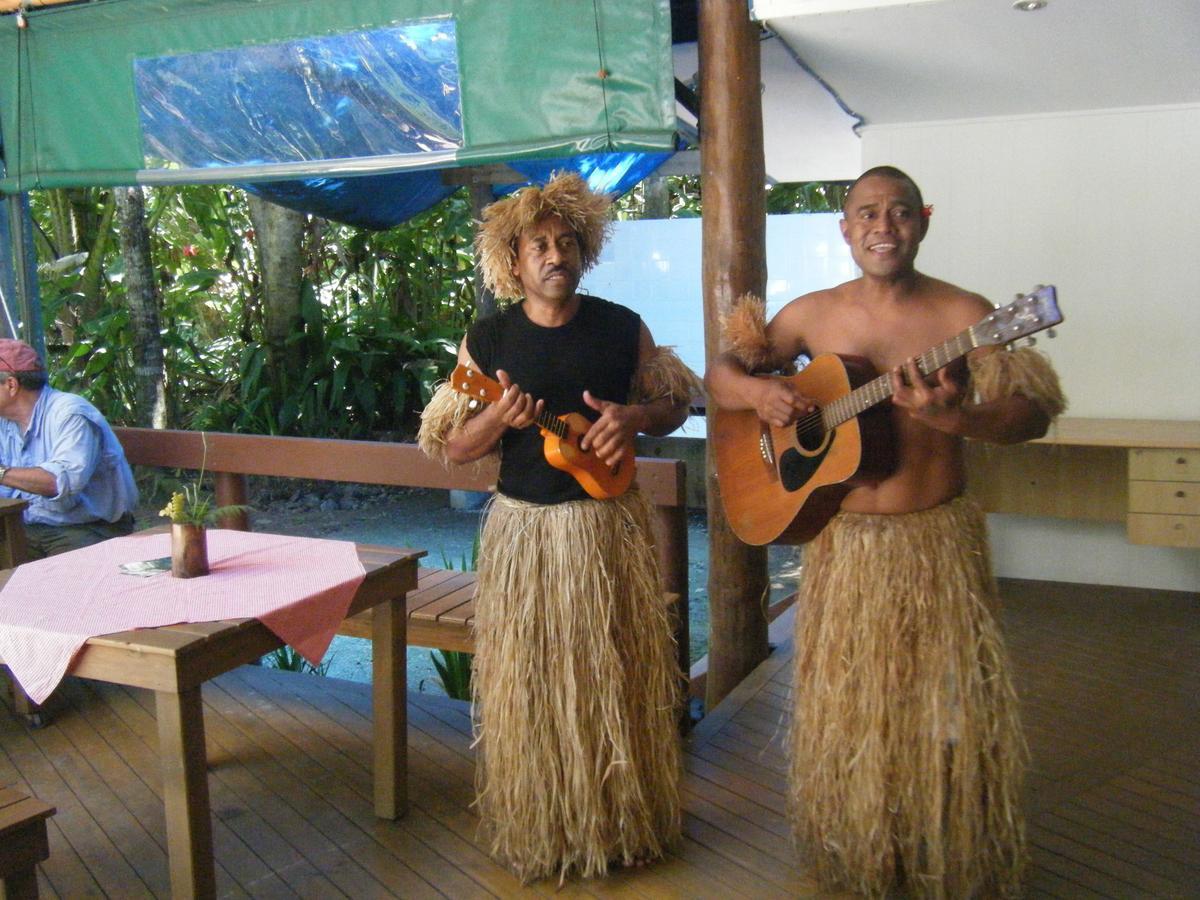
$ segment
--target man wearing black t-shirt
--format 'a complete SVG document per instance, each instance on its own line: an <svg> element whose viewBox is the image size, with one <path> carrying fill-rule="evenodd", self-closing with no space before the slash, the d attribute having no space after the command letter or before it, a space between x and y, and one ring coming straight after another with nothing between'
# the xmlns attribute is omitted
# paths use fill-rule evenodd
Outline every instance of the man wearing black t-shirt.
<svg viewBox="0 0 1200 900"><path fill-rule="evenodd" d="M679 674L652 544L650 506L635 488L608 500L592 500L578 480L547 462L538 416L579 413L591 422L580 444L611 467L632 456L637 433L667 434L683 422L696 379L669 349L657 348L641 317L621 305L576 293L581 275L597 261L605 234L609 202L574 175L563 175L487 207L478 242L484 279L497 296L517 301L473 325L460 346L459 360L501 383L502 398L481 407L443 385L424 411L421 447L453 464L467 463L500 452L500 483L483 528L477 593L473 687L478 717L479 810L494 852L524 881L557 874L601 875L611 863L628 865L659 857L679 832L679 746L675 729Z"/></svg>

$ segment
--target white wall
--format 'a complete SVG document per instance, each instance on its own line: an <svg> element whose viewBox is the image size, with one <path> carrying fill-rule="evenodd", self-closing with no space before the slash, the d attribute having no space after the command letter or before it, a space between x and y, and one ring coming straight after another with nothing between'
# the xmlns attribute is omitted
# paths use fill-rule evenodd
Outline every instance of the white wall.
<svg viewBox="0 0 1200 900"><path fill-rule="evenodd" d="M637 310L658 344L674 347L686 365L702 376L705 366L703 314L701 219L618 221L596 267L583 277L581 289ZM768 275L765 296L769 317L796 296L851 279L858 273L838 227L839 214L792 214L767 216L766 239ZM703 417L693 417L678 433L688 437L704 437L707 431Z"/></svg>
<svg viewBox="0 0 1200 900"><path fill-rule="evenodd" d="M857 176L862 140L852 131L856 120L844 112L826 89L800 66L777 37L761 41L763 129L764 152L767 178L777 182L851 180ZM698 76L698 45L692 43L675 45L673 52L675 75L686 83Z"/></svg>
<svg viewBox="0 0 1200 900"><path fill-rule="evenodd" d="M935 209L919 261L921 270L978 291L999 302L1040 282L1056 284L1065 319L1055 340L1038 342L1055 361L1071 404L1069 416L1200 420L1200 171L1200 105L1037 116L869 127L863 130L863 167L891 163L912 174ZM1200 551L1136 547L1125 542L1121 525L1084 526L1059 521L993 516L998 572L1012 576L1200 591Z"/></svg>
<svg viewBox="0 0 1200 900"><path fill-rule="evenodd" d="M582 278L581 289L636 309L659 344L673 346L687 365L702 376L705 367L703 314L701 219L617 221L596 266ZM858 272L838 227L839 213L774 215L767 216L766 251L768 274L765 296L769 317L798 295L853 279Z"/></svg>

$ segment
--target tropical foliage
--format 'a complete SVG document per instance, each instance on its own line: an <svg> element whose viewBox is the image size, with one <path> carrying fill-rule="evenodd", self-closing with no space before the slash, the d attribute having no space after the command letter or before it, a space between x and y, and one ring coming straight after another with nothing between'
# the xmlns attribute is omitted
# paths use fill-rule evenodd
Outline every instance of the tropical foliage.
<svg viewBox="0 0 1200 900"><path fill-rule="evenodd" d="M471 688L472 680L473 655L467 652L446 650L433 650L430 654L430 658L438 674L438 677L447 696L453 699L464 700L472 700Z"/></svg>
<svg viewBox="0 0 1200 900"><path fill-rule="evenodd" d="M623 219L658 218L693 218L701 215L701 192L699 176L667 176L666 181L666 210L655 210L654 194L659 185L655 185L652 178L640 183L616 203L617 217ZM805 182L801 183L779 183L766 186L766 210L768 214L841 212L850 182Z"/></svg>
<svg viewBox="0 0 1200 900"><path fill-rule="evenodd" d="M403 226L386 232L370 232L311 218L305 228L298 328L290 335L302 363L293 371L268 371L261 264L244 192L230 187L197 186L148 190L146 213L160 298L168 424L182 428L357 438L410 433L435 380L451 368L457 344L475 305L469 203L462 192ZM114 421L128 424L135 393L133 348L124 288L125 265L114 236L111 191L90 189L35 193L32 205L38 236L42 298L48 353L57 386L87 395Z"/></svg>
<svg viewBox="0 0 1200 900"><path fill-rule="evenodd" d="M227 185L145 189L145 216L161 338L165 424L178 428L350 438L410 437L434 383L452 368L458 341L474 314L476 291L472 251L472 214L465 189L403 225L382 233L302 216L297 261L299 287L283 330L266 285L264 254L245 191ZM117 230L120 220L116 190L89 188L51 190L32 194L47 345L55 386L86 395L115 423L136 425L136 411L146 406L146 380L138 381L139 360L147 359L134 336L143 299L135 304ZM672 177L643 181L616 204L618 218L699 216L701 204L699 177ZM771 185L766 196L769 213L840 210L845 183Z"/></svg>
<svg viewBox="0 0 1200 900"><path fill-rule="evenodd" d="M332 662L332 656L328 657L319 664L315 666L302 656L299 652L289 645L284 645L261 658L260 663L265 666L287 671L312 674L322 676L326 675Z"/></svg>

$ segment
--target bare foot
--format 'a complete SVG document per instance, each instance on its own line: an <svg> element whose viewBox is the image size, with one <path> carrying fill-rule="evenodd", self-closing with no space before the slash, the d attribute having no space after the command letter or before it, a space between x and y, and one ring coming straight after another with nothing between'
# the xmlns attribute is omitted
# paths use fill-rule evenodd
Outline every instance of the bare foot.
<svg viewBox="0 0 1200 900"><path fill-rule="evenodd" d="M623 868L628 869L644 867L658 857L637 856L631 859L625 859L620 857L610 860L610 868Z"/></svg>

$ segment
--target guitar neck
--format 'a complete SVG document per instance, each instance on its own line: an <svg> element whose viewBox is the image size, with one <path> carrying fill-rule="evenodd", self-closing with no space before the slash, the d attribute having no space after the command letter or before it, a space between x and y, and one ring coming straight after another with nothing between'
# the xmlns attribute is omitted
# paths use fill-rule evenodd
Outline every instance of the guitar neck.
<svg viewBox="0 0 1200 900"><path fill-rule="evenodd" d="M471 378L475 387L465 386L457 377L460 371L456 369L451 381L455 389L483 402L492 403L498 401L503 393L503 388L499 383L477 372L472 373ZM560 439L567 439L569 432L567 423L560 419L551 412L544 410L535 417L534 424L543 431L552 433Z"/></svg>
<svg viewBox="0 0 1200 900"><path fill-rule="evenodd" d="M821 409L822 422L826 430L831 430L881 402L891 398L893 392L889 374L883 374L830 403ZM972 326L917 357L917 367L923 377L931 374L961 358L977 346Z"/></svg>

